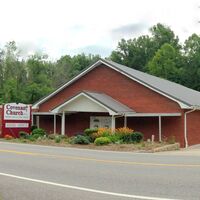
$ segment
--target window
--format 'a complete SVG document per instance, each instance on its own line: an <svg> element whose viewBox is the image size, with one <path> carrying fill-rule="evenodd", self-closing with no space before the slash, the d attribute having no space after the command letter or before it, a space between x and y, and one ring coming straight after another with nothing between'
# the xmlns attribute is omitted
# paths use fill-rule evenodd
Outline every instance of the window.
<svg viewBox="0 0 200 200"><path fill-rule="evenodd" d="M106 116L91 116L90 119L90 128L100 128L102 127L107 128L111 128L111 117L109 116L104 117Z"/></svg>

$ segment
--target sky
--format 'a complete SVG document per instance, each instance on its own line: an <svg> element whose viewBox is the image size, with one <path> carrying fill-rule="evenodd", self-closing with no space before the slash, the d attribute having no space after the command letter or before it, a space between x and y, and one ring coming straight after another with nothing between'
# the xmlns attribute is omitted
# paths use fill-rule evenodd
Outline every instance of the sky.
<svg viewBox="0 0 200 200"><path fill-rule="evenodd" d="M14 40L21 51L22 56L30 55L36 52L41 52L49 55L53 59L58 59L62 56L67 54L72 56L79 53L94 54L98 54L104 57L108 57L113 49L115 50L119 41L123 38L128 39L137 37L145 34L149 34L149 28L158 23L164 24L170 27L179 37L181 42L188 38L192 33L200 34L200 1L196 0L97 0L8 0L0 0L0 47L3 47L6 43Z"/></svg>

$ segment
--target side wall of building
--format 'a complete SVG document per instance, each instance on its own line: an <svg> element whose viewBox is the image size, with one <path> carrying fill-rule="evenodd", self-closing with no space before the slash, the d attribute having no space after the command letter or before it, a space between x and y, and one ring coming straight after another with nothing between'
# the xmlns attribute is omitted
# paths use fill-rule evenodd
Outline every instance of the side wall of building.
<svg viewBox="0 0 200 200"><path fill-rule="evenodd" d="M128 106L137 112L142 113L182 113L181 107L177 103L150 89L112 69L103 65L97 67L76 81L42 104L41 104L39 108L39 112L48 112L57 106L61 104L71 97L75 95L83 90L87 90L91 91L102 92L108 95L124 104ZM175 136L176 140L181 142L183 147L184 142L183 115L180 117L162 117L162 135L167 138L168 137ZM150 138L153 133L158 140L158 118L135 118L131 117L133 118L128 118L128 125L135 130L143 132L145 134L145 138ZM69 130L69 135L76 133L87 126L88 128L88 123L89 117L82 118L81 115L74 115L66 117L66 134ZM47 126L49 130L52 125L50 125L44 122L44 127ZM58 124L57 127L61 127ZM120 121L118 118L119 123L120 125Z"/></svg>
<svg viewBox="0 0 200 200"><path fill-rule="evenodd" d="M4 106L0 105L0 138L2 134L3 118L3 107Z"/></svg>
<svg viewBox="0 0 200 200"><path fill-rule="evenodd" d="M200 111L197 111L187 114L187 127L188 143L189 145L198 144L200 143Z"/></svg>
<svg viewBox="0 0 200 200"><path fill-rule="evenodd" d="M128 106L137 112L145 112L150 113L155 112L180 112L181 109L177 103L167 98L136 82L116 71L103 65L97 67L84 76L79 79L70 85L48 100L39 106L39 112L47 112L68 99L83 90L102 92L110 96L124 104Z"/></svg>

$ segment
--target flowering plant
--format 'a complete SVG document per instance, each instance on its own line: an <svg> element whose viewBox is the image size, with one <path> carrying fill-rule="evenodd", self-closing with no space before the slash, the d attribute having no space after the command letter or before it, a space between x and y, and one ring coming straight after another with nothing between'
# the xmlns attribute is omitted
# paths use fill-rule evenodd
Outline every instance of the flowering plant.
<svg viewBox="0 0 200 200"><path fill-rule="evenodd" d="M3 137L8 140L14 139L13 138L11 135L7 134Z"/></svg>

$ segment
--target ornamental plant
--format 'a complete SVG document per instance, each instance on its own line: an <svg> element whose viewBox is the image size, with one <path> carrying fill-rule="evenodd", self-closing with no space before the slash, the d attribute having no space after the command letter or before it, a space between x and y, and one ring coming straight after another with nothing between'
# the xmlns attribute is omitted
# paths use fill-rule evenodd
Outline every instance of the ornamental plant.
<svg viewBox="0 0 200 200"><path fill-rule="evenodd" d="M46 135L46 133L44 129L40 128L37 128L32 131L32 135L36 135L34 134L42 136Z"/></svg>
<svg viewBox="0 0 200 200"><path fill-rule="evenodd" d="M120 136L121 137L132 134L134 130L126 127L121 127L123 128L119 128L115 130L115 134Z"/></svg>
<svg viewBox="0 0 200 200"><path fill-rule="evenodd" d="M19 134L20 138L27 139L29 138L29 133L28 133L24 131L20 131Z"/></svg>
<svg viewBox="0 0 200 200"><path fill-rule="evenodd" d="M108 137L98 137L100 138L96 138L94 142L95 144L99 146L102 145L107 145L112 142L111 141Z"/></svg>
<svg viewBox="0 0 200 200"><path fill-rule="evenodd" d="M98 128L98 131L92 134L91 136L95 141L96 138L103 137L107 137L111 135L112 133L111 129L107 128Z"/></svg>
<svg viewBox="0 0 200 200"><path fill-rule="evenodd" d="M74 137L73 137L71 141L72 144L85 144L85 145L90 143L89 138L88 140L88 136L78 135Z"/></svg>
<svg viewBox="0 0 200 200"><path fill-rule="evenodd" d="M7 140L10 140L14 138L10 135L8 134L7 134L3 137Z"/></svg>
<svg viewBox="0 0 200 200"><path fill-rule="evenodd" d="M90 136L94 133L98 132L98 128L88 128L84 130L84 134L88 136Z"/></svg>

